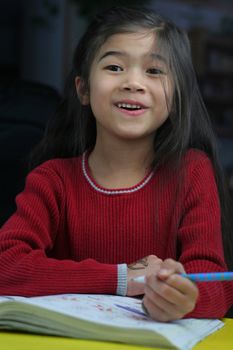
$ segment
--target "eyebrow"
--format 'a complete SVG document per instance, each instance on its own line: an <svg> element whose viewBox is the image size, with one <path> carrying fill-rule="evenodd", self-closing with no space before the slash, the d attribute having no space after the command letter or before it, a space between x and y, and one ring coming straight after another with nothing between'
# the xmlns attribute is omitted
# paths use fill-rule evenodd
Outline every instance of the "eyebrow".
<svg viewBox="0 0 233 350"><path fill-rule="evenodd" d="M98 62L99 62L106 57L111 56L115 56L124 57L128 55L125 52L121 51L107 51L99 58Z"/></svg>
<svg viewBox="0 0 233 350"><path fill-rule="evenodd" d="M116 51L110 50L112 51L107 51L99 58L98 62L99 62L105 58L109 56L126 57L129 55L126 52L122 51ZM151 57L153 59L161 61L165 63L167 63L167 61L164 56L161 55L157 53L152 52L151 54L150 52L149 57ZM143 55L146 56L147 56L148 54Z"/></svg>

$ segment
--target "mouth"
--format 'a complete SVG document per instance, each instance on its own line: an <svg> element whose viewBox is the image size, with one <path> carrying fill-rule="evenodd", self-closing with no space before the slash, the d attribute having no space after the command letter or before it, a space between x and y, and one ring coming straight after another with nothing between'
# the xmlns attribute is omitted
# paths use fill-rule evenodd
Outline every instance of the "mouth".
<svg viewBox="0 0 233 350"><path fill-rule="evenodd" d="M148 107L144 105L141 103L134 101L123 101L115 103L115 107L124 115L127 117L138 117L144 115L144 114L148 108Z"/></svg>
<svg viewBox="0 0 233 350"><path fill-rule="evenodd" d="M129 111L133 111L144 110L148 108L144 105L140 103L134 102L119 102L115 104L115 106L121 109Z"/></svg>
<svg viewBox="0 0 233 350"><path fill-rule="evenodd" d="M117 106L119 108L129 110L138 110L142 109L142 106L134 104L122 103L118 103Z"/></svg>

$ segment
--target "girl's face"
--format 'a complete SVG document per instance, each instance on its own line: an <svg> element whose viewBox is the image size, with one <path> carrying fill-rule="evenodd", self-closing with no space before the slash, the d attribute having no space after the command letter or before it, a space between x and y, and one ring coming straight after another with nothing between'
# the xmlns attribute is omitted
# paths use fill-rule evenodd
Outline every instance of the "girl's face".
<svg viewBox="0 0 233 350"><path fill-rule="evenodd" d="M155 33L140 31L135 33L131 33L117 34L110 37L102 46L96 56L92 64L90 72L89 89L89 93L82 100L84 104L90 103L93 113L96 119L97 131L97 138L109 137L116 137L122 139L154 138L154 133L166 120L168 116L173 94L173 86L171 76L166 63L166 58L162 56L156 48ZM77 90L80 91L80 81L77 77L76 82Z"/></svg>

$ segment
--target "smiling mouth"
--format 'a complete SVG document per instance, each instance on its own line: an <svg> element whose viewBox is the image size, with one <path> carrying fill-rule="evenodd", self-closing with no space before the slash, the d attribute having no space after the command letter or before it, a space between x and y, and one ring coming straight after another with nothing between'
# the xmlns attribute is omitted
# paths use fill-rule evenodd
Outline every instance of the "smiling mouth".
<svg viewBox="0 0 233 350"><path fill-rule="evenodd" d="M145 109L145 107L141 105L136 104L122 103L117 103L116 106L121 109L127 110L131 111L129 110L135 111L133 110L138 110Z"/></svg>

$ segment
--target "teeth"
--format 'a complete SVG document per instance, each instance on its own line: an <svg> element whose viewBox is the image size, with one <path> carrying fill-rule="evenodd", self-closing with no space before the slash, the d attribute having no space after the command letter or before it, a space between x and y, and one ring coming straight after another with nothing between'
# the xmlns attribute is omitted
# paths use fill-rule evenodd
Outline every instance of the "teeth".
<svg viewBox="0 0 233 350"><path fill-rule="evenodd" d="M119 103L116 105L120 108L136 109L141 109L141 106L133 104Z"/></svg>

